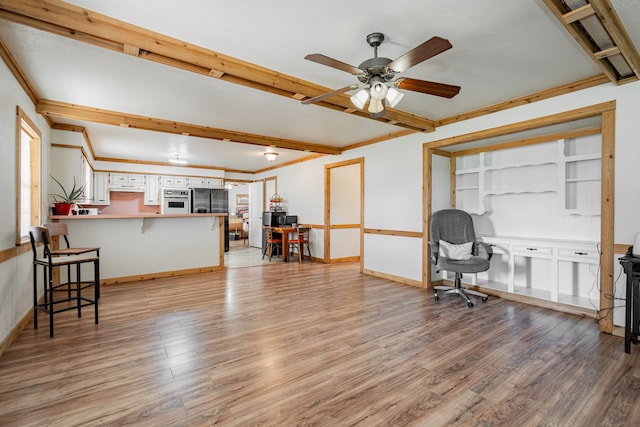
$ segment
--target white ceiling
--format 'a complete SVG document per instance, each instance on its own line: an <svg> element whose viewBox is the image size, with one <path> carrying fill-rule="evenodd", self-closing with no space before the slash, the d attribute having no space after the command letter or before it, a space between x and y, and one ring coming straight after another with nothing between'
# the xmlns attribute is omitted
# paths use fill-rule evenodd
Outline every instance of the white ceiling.
<svg viewBox="0 0 640 427"><path fill-rule="evenodd" d="M406 95L396 109L437 120L600 74L600 70L540 0L394 0L324 0L247 0L225 1L197 0L169 1L147 0L74 0L69 2L105 15L335 90L356 82L355 76L302 59L309 53L320 53L356 66L374 54L364 39L368 33L382 32L386 35L378 55L395 58L435 35L451 40L453 48L406 71L403 76L462 86L459 96L449 99L405 91ZM341 147L404 130L398 127L313 105L302 105L296 100L169 67L0 19L0 35L40 98L205 126ZM83 125L87 130L96 156L164 163L175 152L192 164L257 172L269 165L262 155L267 147L140 130L58 118L56 122ZM637 48L640 44L640 0L611 0ZM280 155L274 166L310 155L304 152L277 148Z"/></svg>

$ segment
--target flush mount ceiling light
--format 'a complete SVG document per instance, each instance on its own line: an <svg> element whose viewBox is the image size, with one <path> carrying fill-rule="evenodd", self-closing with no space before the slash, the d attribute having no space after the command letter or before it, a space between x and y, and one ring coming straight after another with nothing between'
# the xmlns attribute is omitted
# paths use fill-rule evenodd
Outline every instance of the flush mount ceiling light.
<svg viewBox="0 0 640 427"><path fill-rule="evenodd" d="M276 152L267 152L263 153L265 157L269 162L273 162L277 157L279 154Z"/></svg>
<svg viewBox="0 0 640 427"><path fill-rule="evenodd" d="M180 156L176 154L175 157L173 157L169 159L169 163L183 165L187 164L187 161L178 157Z"/></svg>

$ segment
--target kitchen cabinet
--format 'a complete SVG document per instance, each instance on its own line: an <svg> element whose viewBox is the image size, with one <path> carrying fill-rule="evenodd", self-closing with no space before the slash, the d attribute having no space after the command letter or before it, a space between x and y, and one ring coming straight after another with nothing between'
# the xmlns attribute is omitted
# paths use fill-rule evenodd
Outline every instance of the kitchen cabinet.
<svg viewBox="0 0 640 427"><path fill-rule="evenodd" d="M145 181L145 205L160 205L160 176L154 175L147 175Z"/></svg>
<svg viewBox="0 0 640 427"><path fill-rule="evenodd" d="M109 186L112 188L120 188L124 189L133 190L144 191L145 181L145 176L141 174L118 173L112 172L109 175Z"/></svg>
<svg viewBox="0 0 640 427"><path fill-rule="evenodd" d="M161 181L162 187L167 188L186 188L188 183L187 177L183 176L178 176L171 175L167 176L162 176Z"/></svg>
<svg viewBox="0 0 640 427"><path fill-rule="evenodd" d="M224 180L221 178L207 178L205 181L205 188L223 189L224 187Z"/></svg>
<svg viewBox="0 0 640 427"><path fill-rule="evenodd" d="M206 188L206 178L202 177L189 177L188 180L188 187L191 188Z"/></svg>
<svg viewBox="0 0 640 427"><path fill-rule="evenodd" d="M109 172L95 172L93 175L93 179L94 183L93 188L94 192L93 197L93 204L98 205L107 205L110 203L109 192Z"/></svg>

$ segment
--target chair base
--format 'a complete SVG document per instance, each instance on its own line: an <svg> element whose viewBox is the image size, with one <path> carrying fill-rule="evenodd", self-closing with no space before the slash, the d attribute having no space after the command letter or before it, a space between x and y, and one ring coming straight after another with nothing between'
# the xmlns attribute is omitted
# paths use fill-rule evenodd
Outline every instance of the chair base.
<svg viewBox="0 0 640 427"><path fill-rule="evenodd" d="M440 285L433 287L434 299L436 303L439 302L440 295L438 293L439 290L444 292L440 294L448 294L450 293L455 294L459 297L462 296L465 300L470 308L474 306L472 301L468 295L472 295L480 297L484 303L488 300L488 295L477 291L462 288L461 283L462 273L456 273L455 277L454 286L450 286Z"/></svg>

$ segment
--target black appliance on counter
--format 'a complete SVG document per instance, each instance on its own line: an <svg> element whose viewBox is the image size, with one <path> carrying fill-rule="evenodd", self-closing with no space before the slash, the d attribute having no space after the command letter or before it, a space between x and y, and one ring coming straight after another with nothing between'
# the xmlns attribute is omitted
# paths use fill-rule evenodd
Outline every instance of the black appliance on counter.
<svg viewBox="0 0 640 427"><path fill-rule="evenodd" d="M267 211L263 212L262 219L263 217L262 224L263 226L272 227L276 227L281 225L283 220L286 216L286 212L280 211Z"/></svg>
<svg viewBox="0 0 640 427"><path fill-rule="evenodd" d="M224 251L229 252L229 224L228 215L229 211L228 202L228 191L225 189L193 188L191 190L191 213L220 213L227 214L224 218Z"/></svg>

